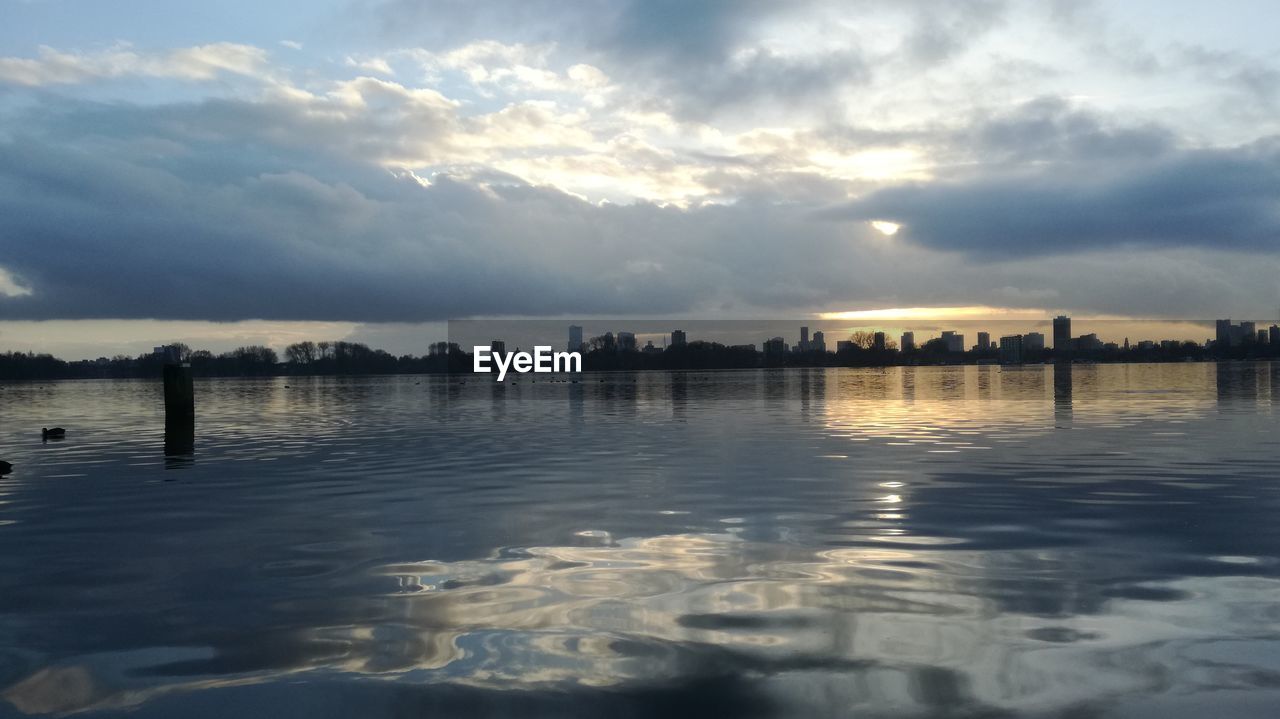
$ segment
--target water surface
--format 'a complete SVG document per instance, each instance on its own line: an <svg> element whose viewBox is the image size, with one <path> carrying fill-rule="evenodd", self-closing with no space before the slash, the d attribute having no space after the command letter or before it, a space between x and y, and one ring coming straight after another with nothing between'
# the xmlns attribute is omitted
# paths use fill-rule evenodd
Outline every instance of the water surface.
<svg viewBox="0 0 1280 719"><path fill-rule="evenodd" d="M165 432L158 382L84 381L0 385L0 457L16 465L0 482L0 716L505 716L1262 717L1280 714L1280 364L1226 363L1012 368L960 367L585 375L576 383L419 377L199 380L194 438ZM66 426L66 441L41 443L39 427Z"/></svg>

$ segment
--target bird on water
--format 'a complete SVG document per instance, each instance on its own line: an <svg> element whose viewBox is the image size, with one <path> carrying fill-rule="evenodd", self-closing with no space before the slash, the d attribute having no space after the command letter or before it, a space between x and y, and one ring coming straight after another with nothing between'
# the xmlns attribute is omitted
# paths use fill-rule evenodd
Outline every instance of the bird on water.
<svg viewBox="0 0 1280 719"><path fill-rule="evenodd" d="M10 473L12 470L13 465L6 461L0 461L0 475L4 475Z"/></svg>
<svg viewBox="0 0 1280 719"><path fill-rule="evenodd" d="M59 427L53 428L42 428L42 439L56 439L65 437L66 433L66 429Z"/></svg>

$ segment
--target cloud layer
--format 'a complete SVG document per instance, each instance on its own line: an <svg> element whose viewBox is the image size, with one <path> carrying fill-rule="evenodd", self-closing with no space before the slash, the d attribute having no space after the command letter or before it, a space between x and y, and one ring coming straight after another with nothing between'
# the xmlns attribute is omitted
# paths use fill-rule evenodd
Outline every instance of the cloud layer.
<svg viewBox="0 0 1280 719"><path fill-rule="evenodd" d="M1275 71L1262 47L1214 47L1207 39L1176 37L1124 46L1124 23L1093 10L1047 11L1037 5L976 0L939 8L930 3L635 3L491 5L476 11L463 4L359 3L341 14L363 40L341 48L290 33L271 50L228 37L177 47L99 46L85 50L36 47L0 60L0 319L154 318L415 322L491 314L783 314L873 306L994 305L1130 314L1241 315L1273 306L1280 295L1280 122L1254 112L1274 100ZM892 238L873 230L872 220L903 225ZM1084 78L1102 94L1072 92ZM1158 100L1126 89L1159 88Z"/></svg>

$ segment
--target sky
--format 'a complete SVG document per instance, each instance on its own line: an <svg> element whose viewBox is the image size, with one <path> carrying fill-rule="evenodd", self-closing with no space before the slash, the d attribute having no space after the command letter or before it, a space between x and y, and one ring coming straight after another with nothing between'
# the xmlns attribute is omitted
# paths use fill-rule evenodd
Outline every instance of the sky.
<svg viewBox="0 0 1280 719"><path fill-rule="evenodd" d="M0 0L0 330L0 349L49 351L70 358L140 352L171 339L217 350L310 338L363 340L396 352L422 353L450 319L490 317L800 318L892 308L982 308L1092 317L1276 319L1280 308L1280 45L1269 3L856 0L817 2L583 0L218 2Z"/></svg>

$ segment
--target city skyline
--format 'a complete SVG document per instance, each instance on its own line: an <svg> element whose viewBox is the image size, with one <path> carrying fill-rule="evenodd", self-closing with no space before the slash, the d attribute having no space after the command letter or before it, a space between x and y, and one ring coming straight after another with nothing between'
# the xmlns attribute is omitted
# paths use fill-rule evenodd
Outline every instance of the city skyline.
<svg viewBox="0 0 1280 719"><path fill-rule="evenodd" d="M965 2L941 5L913 2L844 7L839 3L503 3L472 8L387 0L211 4L196 24L157 0L130 0L125 11L67 0L8 3L0 46L0 269L0 347L94 356L180 339L196 345L285 344L306 337L337 337L409 351L451 317L828 317L916 308L937 318L971 309L1123 318L1272 317L1280 299L1273 188L1280 171L1279 67L1273 37L1251 18L1267 13L1266 4Z"/></svg>
<svg viewBox="0 0 1280 719"><path fill-rule="evenodd" d="M1051 349L1059 353L1085 352L1115 349L1168 347L1190 343L1202 347L1230 348L1251 345L1280 345L1280 323L1266 326L1254 321L1233 322L1229 319L1215 320L1216 336L1202 342L1164 337L1131 339L1125 336L1123 343L1104 340L1095 332L1071 335L1072 317L1060 315L1052 319L1054 331L1053 344L1046 344L1045 333L1033 331L1012 335L1004 335L993 341L990 331L976 330L975 344L967 345L965 333L955 330L940 330L935 337L926 333L917 345L916 330L904 330L895 345L884 330L854 330L851 334L870 335L870 350L909 352L938 339L950 353L982 352L998 353L1004 340L1018 338L1018 355ZM825 331L816 329L810 337L810 325L800 325L796 344L788 344L785 336L769 338L757 343L745 342L742 346L750 345L766 352L771 342L785 353L830 352ZM690 339L684 330L674 329L669 333L670 346L665 335L661 349L701 341L698 337ZM568 350L587 350L591 344L582 340L582 326L570 325ZM635 338L647 339L649 349L658 349L652 333L638 335L627 332L618 332L631 337L632 341L628 346L618 345L619 351L636 350ZM835 341L836 350L842 345L856 343L851 339ZM607 331L601 336L614 337L613 331Z"/></svg>

